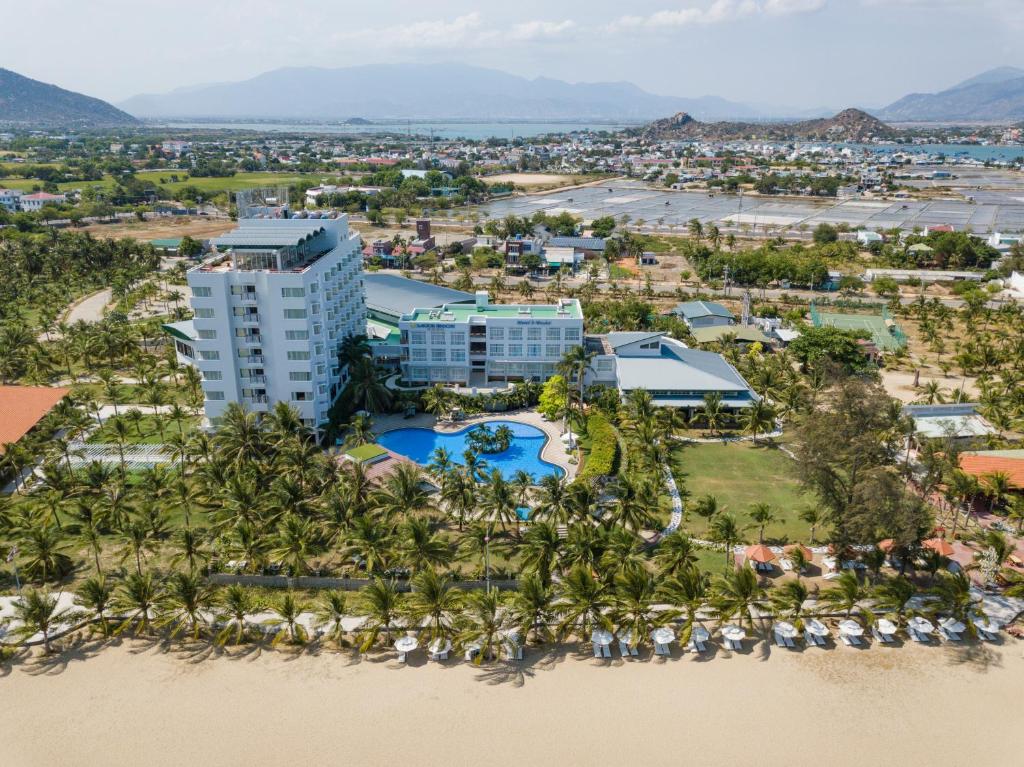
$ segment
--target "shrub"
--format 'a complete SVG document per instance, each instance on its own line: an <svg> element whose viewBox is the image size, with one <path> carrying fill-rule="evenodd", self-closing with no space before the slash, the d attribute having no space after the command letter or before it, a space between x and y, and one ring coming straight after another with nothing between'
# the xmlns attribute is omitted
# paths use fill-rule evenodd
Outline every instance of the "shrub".
<svg viewBox="0 0 1024 767"><path fill-rule="evenodd" d="M619 454L618 437L614 428L604 415L597 413L588 416L586 426L588 435L591 441L590 451L585 465L580 476L587 479L613 475L618 465Z"/></svg>

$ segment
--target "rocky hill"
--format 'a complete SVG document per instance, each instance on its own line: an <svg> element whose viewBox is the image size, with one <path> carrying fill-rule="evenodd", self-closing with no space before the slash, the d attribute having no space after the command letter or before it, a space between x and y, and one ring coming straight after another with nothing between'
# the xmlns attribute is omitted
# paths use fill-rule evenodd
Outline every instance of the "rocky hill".
<svg viewBox="0 0 1024 767"><path fill-rule="evenodd" d="M134 124L138 122L135 118L104 101L25 77L7 69L0 68L0 124L29 127L74 127L85 128L117 126Z"/></svg>
<svg viewBox="0 0 1024 767"><path fill-rule="evenodd" d="M884 108L878 113L885 119L908 122L961 122L970 123L1016 121L1024 119L1024 70L1010 67L1001 67L984 73L938 93L917 93L906 96Z"/></svg>
<svg viewBox="0 0 1024 767"><path fill-rule="evenodd" d="M774 141L795 140L864 141L874 138L889 138L896 135L892 128L863 111L851 108L845 110L830 118L816 119L792 123L700 122L684 112L671 117L655 121L644 128L641 135L652 140L694 140L698 139L715 140L769 140Z"/></svg>

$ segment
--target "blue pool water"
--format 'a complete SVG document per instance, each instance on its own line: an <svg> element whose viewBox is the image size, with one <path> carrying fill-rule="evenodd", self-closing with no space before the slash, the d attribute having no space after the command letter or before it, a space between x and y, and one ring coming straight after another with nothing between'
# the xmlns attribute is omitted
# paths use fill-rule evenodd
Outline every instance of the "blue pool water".
<svg viewBox="0 0 1024 767"><path fill-rule="evenodd" d="M481 459L486 462L486 473L497 468L505 479L512 479L516 471L524 470L532 475L535 481L547 475L563 476L562 468L541 459L541 452L547 437L540 429L529 425L510 421L495 420L485 422L492 430L502 425L508 426L514 434L509 450L498 453L480 455ZM464 463L463 454L467 448L466 434L480 424L475 424L457 432L444 433L422 428L404 428L382 433L376 441L384 447L425 466L429 464L434 450L443 447L450 453L452 460L460 465Z"/></svg>

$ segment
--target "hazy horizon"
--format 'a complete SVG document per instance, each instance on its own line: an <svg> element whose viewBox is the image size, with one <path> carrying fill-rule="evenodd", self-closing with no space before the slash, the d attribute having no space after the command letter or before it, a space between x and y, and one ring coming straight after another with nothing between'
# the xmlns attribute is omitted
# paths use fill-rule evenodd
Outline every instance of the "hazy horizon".
<svg viewBox="0 0 1024 767"><path fill-rule="evenodd" d="M654 94L684 97L716 96L746 104L801 109L883 106L911 92L938 91L993 67L1024 65L1019 43L1024 21L1018 0L634 0L627 9L608 0L523 0L513 6L476 11L479 4L458 0L427 6L407 0L382 0L370 7L344 8L319 0L297 0L285 6L266 0L212 4L189 0L153 8L118 0L102 0L89 4L42 0L5 9L5 33L0 65L32 78L117 103L135 95L245 79L286 66L338 67L415 61L456 62L492 68L531 78L543 76L574 82L628 81ZM47 55L41 54L40 35L45 34Z"/></svg>

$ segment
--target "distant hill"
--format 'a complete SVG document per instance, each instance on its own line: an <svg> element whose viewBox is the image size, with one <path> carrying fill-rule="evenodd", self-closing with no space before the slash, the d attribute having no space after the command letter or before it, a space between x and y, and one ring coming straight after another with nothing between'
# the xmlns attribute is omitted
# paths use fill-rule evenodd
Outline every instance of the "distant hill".
<svg viewBox="0 0 1024 767"><path fill-rule="evenodd" d="M707 119L756 117L753 109L715 97L683 98L655 95L627 82L573 83L547 78L528 79L496 70L459 64L384 64L332 69L305 67L274 70L245 81L181 89L166 94L134 96L118 105L137 117L264 118L339 119L357 116L370 119L409 118L531 120L558 119L647 119L683 110Z"/></svg>
<svg viewBox="0 0 1024 767"><path fill-rule="evenodd" d="M655 121L642 130L642 135L651 139L697 139L720 140L742 139L763 140L797 140L864 141L874 138L890 138L896 134L889 126L861 110L851 108L843 111L830 118L822 118L790 123L702 122L685 113L678 113L672 117Z"/></svg>
<svg viewBox="0 0 1024 767"><path fill-rule="evenodd" d="M964 122L968 123L1014 121L1024 120L1024 70L1012 67L1001 67L981 74L938 93L917 93L906 96L878 111L878 116L889 121L914 122Z"/></svg>
<svg viewBox="0 0 1024 767"><path fill-rule="evenodd" d="M105 127L134 124L138 122L135 118L104 101L28 78L9 70L0 68L0 124L27 126Z"/></svg>

